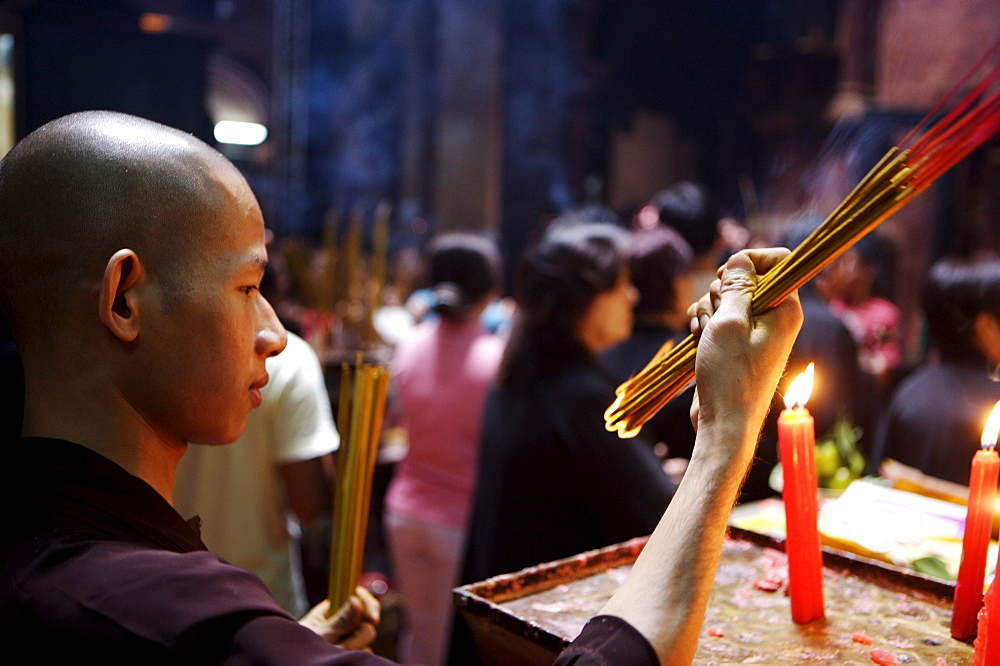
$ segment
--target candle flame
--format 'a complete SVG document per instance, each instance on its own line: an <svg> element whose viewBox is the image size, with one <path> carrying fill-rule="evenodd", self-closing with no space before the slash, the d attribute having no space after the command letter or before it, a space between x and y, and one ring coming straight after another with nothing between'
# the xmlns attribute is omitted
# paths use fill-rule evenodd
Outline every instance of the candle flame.
<svg viewBox="0 0 1000 666"><path fill-rule="evenodd" d="M1000 433L1000 401L998 401L991 412L988 418L982 434L981 443L981 447L985 449L992 449L996 447L998 436Z"/></svg>
<svg viewBox="0 0 1000 666"><path fill-rule="evenodd" d="M809 363L805 371L796 377L792 382L786 392L784 400L786 408L801 407L805 406L811 394L813 386L814 370L814 363Z"/></svg>

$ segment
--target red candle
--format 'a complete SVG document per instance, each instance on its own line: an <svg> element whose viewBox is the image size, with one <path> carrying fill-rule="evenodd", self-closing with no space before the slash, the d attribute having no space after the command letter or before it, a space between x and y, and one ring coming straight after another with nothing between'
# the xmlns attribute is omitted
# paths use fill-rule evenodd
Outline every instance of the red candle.
<svg viewBox="0 0 1000 666"><path fill-rule="evenodd" d="M786 551L788 560L789 586L792 620L801 625L824 616L822 580L822 560L817 522L817 480L816 476L814 422L805 405L812 388L813 364L810 363L805 372L794 380L786 394L786 407L778 418L779 452L783 475L783 489L782 494L786 519Z"/></svg>
<svg viewBox="0 0 1000 666"><path fill-rule="evenodd" d="M985 596L984 606L978 613L977 635L974 643L973 666L989 666L1000 662L1000 616L995 614L1000 611L1000 585L995 577ZM1000 568L1000 561L997 566Z"/></svg>
<svg viewBox="0 0 1000 666"><path fill-rule="evenodd" d="M997 482L1000 471L1000 458L995 449L997 437L997 422L1000 418L1000 411L996 405L983 431L980 450L974 454L970 473L968 507L960 566L956 584L951 629L952 636L963 641L976 633L977 615L983 604L983 590L986 559L990 538Z"/></svg>

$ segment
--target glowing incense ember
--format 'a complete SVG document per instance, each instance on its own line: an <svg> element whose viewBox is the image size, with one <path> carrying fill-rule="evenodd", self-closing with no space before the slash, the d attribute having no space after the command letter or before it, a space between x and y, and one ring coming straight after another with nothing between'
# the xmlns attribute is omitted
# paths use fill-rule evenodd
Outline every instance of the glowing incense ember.
<svg viewBox="0 0 1000 666"><path fill-rule="evenodd" d="M938 177L1000 130L1000 64L991 64L989 72L937 122L929 123L1000 51L999 41L919 125L896 147L890 150L822 224L781 262L761 277L758 289L752 300L753 313L757 315L777 305L928 186ZM671 350L664 349L638 374L618 387L616 400L605 412L606 428L622 437L635 437L645 422L692 382L697 341L690 335Z"/></svg>
<svg viewBox="0 0 1000 666"><path fill-rule="evenodd" d="M342 365L337 426L341 437L341 444L335 455L335 479L328 595L331 614L339 609L350 597L360 577L368 517L374 467L380 436L389 372L385 366L360 364L360 358L357 366Z"/></svg>

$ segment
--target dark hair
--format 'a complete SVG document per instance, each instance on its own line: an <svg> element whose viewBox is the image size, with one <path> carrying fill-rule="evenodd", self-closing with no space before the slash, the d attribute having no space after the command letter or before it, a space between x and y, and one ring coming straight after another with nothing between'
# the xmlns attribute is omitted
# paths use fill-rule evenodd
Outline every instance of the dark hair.
<svg viewBox="0 0 1000 666"><path fill-rule="evenodd" d="M620 217L610 208L602 204L592 203L587 203L569 209L561 213L551 224L556 225L595 223L603 223L613 225L621 225Z"/></svg>
<svg viewBox="0 0 1000 666"><path fill-rule="evenodd" d="M557 218L540 239L522 258L515 279L516 318L499 373L498 383L505 387L528 382L539 376L550 373L574 360L592 360L592 354L578 338L576 328L581 318L599 294L614 287L625 266L627 233L616 225L604 223L568 223Z"/></svg>
<svg viewBox="0 0 1000 666"><path fill-rule="evenodd" d="M974 321L979 313L988 313L1000 320L1000 260L995 258L976 260L947 258L938 261L932 266L923 294L923 307L930 335L942 358L954 362L972 362L985 360L985 355L980 351L976 339Z"/></svg>
<svg viewBox="0 0 1000 666"><path fill-rule="evenodd" d="M451 232L438 235L427 247L431 288L436 298L432 309L441 316L450 319L462 319L468 316L472 308L486 296L498 289L501 282L501 261L499 252L495 243L481 234L461 232Z"/></svg>
<svg viewBox="0 0 1000 666"><path fill-rule="evenodd" d="M892 300L894 292L894 282L893 277L895 273L897 257L895 244L891 238L876 231L858 240L854 246L861 263L873 271L873 278L871 290L872 295Z"/></svg>
<svg viewBox="0 0 1000 666"><path fill-rule="evenodd" d="M657 314L670 310L676 303L675 279L689 270L693 255L690 245L673 229L663 226L633 231L629 237L628 250L631 281L640 294L640 299L634 309L635 315Z"/></svg>
<svg viewBox="0 0 1000 666"><path fill-rule="evenodd" d="M702 254L711 248L718 234L718 223L720 216L716 204L705 187L689 181L680 181L655 195L650 202L659 212L660 222L677 230L690 245L696 254Z"/></svg>

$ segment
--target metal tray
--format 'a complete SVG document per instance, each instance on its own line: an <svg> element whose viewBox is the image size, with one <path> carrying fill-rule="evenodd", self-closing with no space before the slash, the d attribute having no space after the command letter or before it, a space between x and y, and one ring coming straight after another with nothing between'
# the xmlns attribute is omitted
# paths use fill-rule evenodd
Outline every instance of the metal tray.
<svg viewBox="0 0 1000 666"><path fill-rule="evenodd" d="M825 663L871 663L869 651L877 647L889 648L911 663L934 663L940 655L951 665L971 662L972 647L951 638L948 632L954 588L953 584L862 557L824 548L824 586L828 600L836 601L852 612L835 612L828 603L827 619L800 626L791 622L786 594L759 592L760 602L768 607L745 607L741 614L736 596L748 596L745 590L754 584L731 564L735 551L746 551L753 557L781 560L785 541L731 527L704 624L721 627L724 637L702 635L695 663L769 663L818 659ZM470 627L486 664L551 664L557 654L574 638L589 616L594 616L626 573L645 544L645 537L456 588L453 593L460 612ZM877 610L864 599L846 602L834 598L849 588L888 597ZM768 612L768 624L781 627L780 641L767 634L767 627L747 627L749 617L759 617ZM852 640L853 631L867 631L875 639L870 646ZM888 603L901 615L898 623L885 610ZM871 621L880 626L881 634L872 630Z"/></svg>

